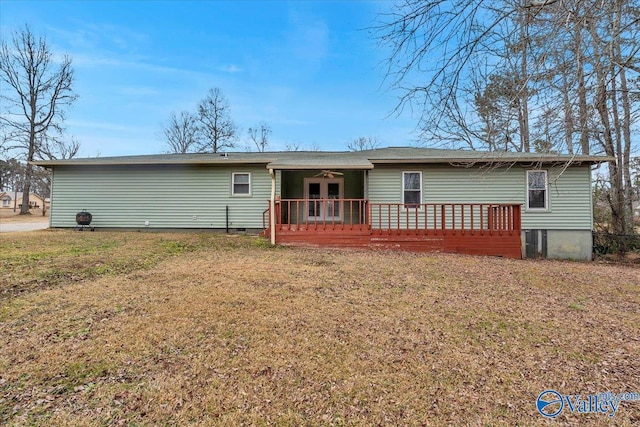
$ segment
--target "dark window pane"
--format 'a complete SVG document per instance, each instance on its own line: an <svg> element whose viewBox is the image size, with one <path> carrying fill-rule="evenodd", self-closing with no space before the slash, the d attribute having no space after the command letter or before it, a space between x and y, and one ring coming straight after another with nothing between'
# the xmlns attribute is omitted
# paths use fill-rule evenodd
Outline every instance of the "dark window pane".
<svg viewBox="0 0 640 427"><path fill-rule="evenodd" d="M250 175L247 173L237 173L233 175L233 194L249 194L250 180Z"/></svg>
<svg viewBox="0 0 640 427"><path fill-rule="evenodd" d="M234 194L249 194L249 184L234 184Z"/></svg>
<svg viewBox="0 0 640 427"><path fill-rule="evenodd" d="M332 199L339 198L340 192L340 185L337 183L328 183L328 198Z"/></svg>
<svg viewBox="0 0 640 427"><path fill-rule="evenodd" d="M416 205L420 203L420 192L418 191L408 191L408 190L404 192L404 201L405 205Z"/></svg>
<svg viewBox="0 0 640 427"><path fill-rule="evenodd" d="M309 186L309 198L312 199L319 199L321 195L320 188L320 184L318 183L310 183Z"/></svg>
<svg viewBox="0 0 640 427"><path fill-rule="evenodd" d="M235 183L240 184L248 184L249 182L249 175L247 174L236 174L234 175Z"/></svg>
<svg viewBox="0 0 640 427"><path fill-rule="evenodd" d="M546 208L545 204L546 194L545 196L546 190L529 190L529 208Z"/></svg>
<svg viewBox="0 0 640 427"><path fill-rule="evenodd" d="M419 190L420 188L420 174L418 173L404 173L404 189L407 190Z"/></svg>
<svg viewBox="0 0 640 427"><path fill-rule="evenodd" d="M309 216L312 217L318 216L316 212L319 212L320 206L320 202L316 201L310 201L309 200L308 205Z"/></svg>
<svg viewBox="0 0 640 427"><path fill-rule="evenodd" d="M538 172L528 172L528 184L530 190L541 190L546 189L546 174L543 170Z"/></svg>
<svg viewBox="0 0 640 427"><path fill-rule="evenodd" d="M339 217L340 215L340 202L329 202L328 207L329 210L328 215L330 217Z"/></svg>

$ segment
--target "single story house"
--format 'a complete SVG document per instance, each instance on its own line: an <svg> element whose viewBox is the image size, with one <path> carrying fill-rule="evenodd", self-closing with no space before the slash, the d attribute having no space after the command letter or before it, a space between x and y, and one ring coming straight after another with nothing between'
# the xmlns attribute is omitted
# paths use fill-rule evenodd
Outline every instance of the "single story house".
<svg viewBox="0 0 640 427"><path fill-rule="evenodd" d="M21 207L22 203L23 192L6 191L4 192L0 192L0 208L11 209L18 209ZM46 202L48 206L48 200L44 199L36 194L34 193L30 193L29 198L29 203L30 209L36 208L41 208Z"/></svg>
<svg viewBox="0 0 640 427"><path fill-rule="evenodd" d="M396 147L354 152L282 152L203 154L172 154L38 161L32 163L52 169L50 227L76 227L75 214L85 209L93 215L92 227L101 228L214 229L232 231L259 231L277 244L394 248L421 251L441 251L514 257L543 257L590 260L592 255L592 212L591 167L609 159L605 157Z"/></svg>
<svg viewBox="0 0 640 427"><path fill-rule="evenodd" d="M1 192L3 193L0 193L0 207L5 208L12 208L13 206L13 202L14 198L10 197L12 196L5 192Z"/></svg>

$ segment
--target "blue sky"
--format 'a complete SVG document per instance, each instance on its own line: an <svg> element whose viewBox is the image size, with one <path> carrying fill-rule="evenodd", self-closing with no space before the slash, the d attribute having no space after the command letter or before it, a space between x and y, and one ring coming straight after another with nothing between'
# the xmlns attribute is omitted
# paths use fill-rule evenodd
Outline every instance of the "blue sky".
<svg viewBox="0 0 640 427"><path fill-rule="evenodd" d="M383 83L385 55L367 29L375 23L379 13L392 6L388 2L170 1L25 1L3 0L0 4L0 23L2 38L27 23L35 34L44 35L55 53L68 53L72 57L75 73L75 91L80 97L67 114L67 130L82 143L81 157L161 153L167 150L161 136L161 129L172 111L192 111L210 88L219 87L229 100L233 119L242 129L238 149L243 151L248 127L265 120L272 128L271 149L283 149L288 144L332 150L345 149L348 142L360 136L377 137L382 146L411 144L416 120L407 112L398 117L392 113L398 95L386 90Z"/></svg>

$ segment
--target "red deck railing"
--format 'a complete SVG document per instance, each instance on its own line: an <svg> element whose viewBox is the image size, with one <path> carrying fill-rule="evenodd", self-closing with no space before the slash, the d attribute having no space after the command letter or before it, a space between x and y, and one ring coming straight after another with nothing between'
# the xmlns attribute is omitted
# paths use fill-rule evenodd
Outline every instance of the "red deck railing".
<svg viewBox="0 0 640 427"><path fill-rule="evenodd" d="M406 205L394 203L369 203L370 219L369 223L374 232L379 234L398 230L445 233L468 232L474 233L495 232L521 232L521 204L487 204L465 203L435 204L418 204Z"/></svg>
<svg viewBox="0 0 640 427"><path fill-rule="evenodd" d="M521 233L521 204L452 203L438 204L418 204L406 205L398 203L372 203L365 199L281 199L276 201L276 230L280 231L367 230L379 235L401 231L421 233L472 233ZM269 208L263 212L263 227L266 231L269 227Z"/></svg>
<svg viewBox="0 0 640 427"><path fill-rule="evenodd" d="M301 231L308 230L360 230L368 228L367 217L367 200L363 199L281 199L276 201L276 229L292 231L297 230ZM263 224L266 216L263 212Z"/></svg>

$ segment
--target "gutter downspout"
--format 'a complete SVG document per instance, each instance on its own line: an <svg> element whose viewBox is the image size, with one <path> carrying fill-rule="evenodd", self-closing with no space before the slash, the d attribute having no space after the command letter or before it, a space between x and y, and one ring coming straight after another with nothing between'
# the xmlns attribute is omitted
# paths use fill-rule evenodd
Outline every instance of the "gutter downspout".
<svg viewBox="0 0 640 427"><path fill-rule="evenodd" d="M276 216L275 203L276 180L276 176L273 169L269 169L269 174L271 178L271 186L270 209L270 213L269 217L270 225L269 223L270 231L270 241L272 245L276 245L276 228L275 230L276 223L275 214Z"/></svg>
<svg viewBox="0 0 640 427"><path fill-rule="evenodd" d="M226 234L229 234L229 207L227 204L225 207L225 220Z"/></svg>

